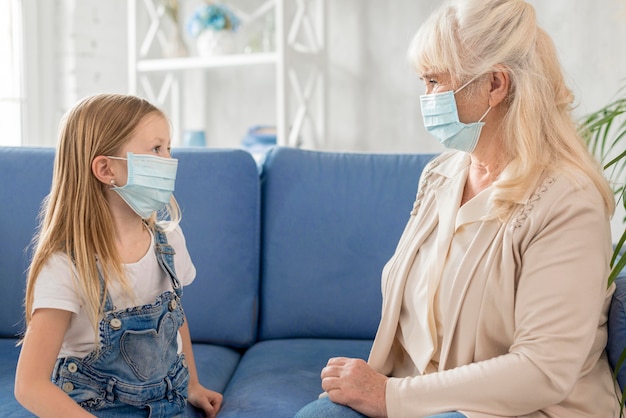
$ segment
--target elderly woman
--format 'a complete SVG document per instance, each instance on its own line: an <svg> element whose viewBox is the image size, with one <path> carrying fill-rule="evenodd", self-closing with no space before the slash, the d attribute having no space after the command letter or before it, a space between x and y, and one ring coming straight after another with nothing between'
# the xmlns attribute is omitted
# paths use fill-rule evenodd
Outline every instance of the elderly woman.
<svg viewBox="0 0 626 418"><path fill-rule="evenodd" d="M610 369L605 353L607 312L613 288L607 288L611 242L609 222L614 206L613 195L600 169L580 139L570 112L573 98L565 83L550 36L537 26L534 8L522 0L471 0L445 5L431 16L416 34L408 53L427 89L421 100L425 128L449 149L433 160L422 175L411 216L395 252L382 273L383 312L368 362L346 358L331 358L321 374L324 397L302 408L297 417L414 417L435 416L464 417L615 417L620 416Z"/></svg>

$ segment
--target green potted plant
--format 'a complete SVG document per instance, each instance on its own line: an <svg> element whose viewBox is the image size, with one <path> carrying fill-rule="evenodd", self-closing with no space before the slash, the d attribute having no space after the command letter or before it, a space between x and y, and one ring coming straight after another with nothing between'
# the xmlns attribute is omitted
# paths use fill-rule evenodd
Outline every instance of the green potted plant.
<svg viewBox="0 0 626 418"><path fill-rule="evenodd" d="M598 110L585 116L582 121L581 132L593 154L601 161L608 179L613 184L617 205L623 207L626 211L626 182L625 178L626 170L626 85L619 90L615 100ZM616 243L611 263L611 272L608 278L608 287L612 284L626 265L626 255L623 250L626 240L626 228L622 228L622 232ZM614 373L615 379L622 368L626 366L626 346L614 365ZM623 408L626 397L626 386L621 396L621 407ZM622 220L622 226L626 225L626 215Z"/></svg>
<svg viewBox="0 0 626 418"><path fill-rule="evenodd" d="M592 153L598 157L604 166L609 181L613 184L617 203L626 209L625 190L626 183L624 177L626 166L626 85L618 91L618 98L600 109L588 115L583 119L582 126L583 137L586 139ZM622 255L622 249L626 240L626 228L620 237L616 246L612 261L612 271L609 277L609 285L613 282L619 273L626 265L626 258ZM622 221L626 222L626 218Z"/></svg>

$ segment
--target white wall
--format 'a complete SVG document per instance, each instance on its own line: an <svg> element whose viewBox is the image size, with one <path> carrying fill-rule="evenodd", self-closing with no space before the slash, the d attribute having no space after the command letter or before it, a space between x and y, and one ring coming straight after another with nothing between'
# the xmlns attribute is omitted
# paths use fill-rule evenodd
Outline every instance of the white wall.
<svg viewBox="0 0 626 418"><path fill-rule="evenodd" d="M418 95L422 93L422 87L406 63L404 55L412 35L432 9L441 4L440 0L393 0L388 2L355 0L329 1L329 70L330 78L329 127L331 148L386 152L391 151L420 151L434 148L433 140L425 135L421 122ZM600 3L595 0L530 0L537 12L539 22L553 38L571 87L574 91L579 107L576 112L581 115L600 107L609 101L626 78L626 0L604 0Z"/></svg>
<svg viewBox="0 0 626 418"><path fill-rule="evenodd" d="M440 4L442 0L327 0L327 51L328 55L327 136L324 149L388 152L415 152L439 150L438 145L425 133L421 123L418 97L423 88L405 60L405 51L413 34L428 14ZM103 91L127 92L126 0L24 0L38 6L31 8L45 24L34 27L30 19L30 32L38 31L39 52L31 58L30 70L37 69L38 87L44 94L31 95L31 105L39 106L37 136L27 138L28 143L54 143L58 119L70 105L84 95ZM626 0L603 0L600 8L596 0L529 0L536 8L540 23L553 37L571 86L576 94L580 115L596 109L610 100L626 76ZM255 124L272 124L275 119L273 69L269 66L249 71L239 69L214 71L197 82L199 74L188 74L189 84L185 90L186 94L204 94L208 99L204 107L209 146L236 146L248 127ZM187 117L187 124L197 125L199 116ZM186 112L193 114L193 98ZM203 84L206 90L200 92L196 86ZM230 0L249 3L253 0Z"/></svg>
<svg viewBox="0 0 626 418"><path fill-rule="evenodd" d="M55 145L59 119L79 99L88 95L101 92L127 93L127 63L126 0L23 0L25 17L26 45L25 69L27 74L26 101L27 120L24 141L25 145Z"/></svg>
<svg viewBox="0 0 626 418"><path fill-rule="evenodd" d="M327 137L323 149L374 152L430 152L440 150L439 146L422 128L418 97L424 88L405 60L405 51L413 34L429 13L440 4L442 0L327 0L327 58L328 62ZM27 46L34 47L27 57L29 122L25 143L31 145L54 145L59 118L79 98L96 92L127 92L127 0L24 0L26 7ZM600 107L612 99L618 88L626 84L626 0L602 0L600 8L598 0L528 0L536 8L539 22L553 38L578 106L576 114L580 116ZM195 106L199 99L189 97L183 120L194 130L204 123L209 147L237 146L250 125L275 123L273 69L269 66L250 71L221 69L206 75L188 73L185 94L209 97L204 106ZM249 5L256 0L231 0ZM184 0L187 6L200 0Z"/></svg>

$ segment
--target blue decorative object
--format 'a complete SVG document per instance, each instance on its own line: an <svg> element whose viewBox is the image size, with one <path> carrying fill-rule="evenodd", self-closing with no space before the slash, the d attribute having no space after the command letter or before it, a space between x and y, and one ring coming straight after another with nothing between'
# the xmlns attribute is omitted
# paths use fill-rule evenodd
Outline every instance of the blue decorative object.
<svg viewBox="0 0 626 418"><path fill-rule="evenodd" d="M236 31L240 25L240 19L232 12L228 6L220 3L208 3L202 5L196 9L187 22L187 30L190 35L195 38L206 30L219 31Z"/></svg>
<svg viewBox="0 0 626 418"><path fill-rule="evenodd" d="M275 127L269 126L254 126L249 129L246 136L242 140L241 144L244 149L251 153L257 163L260 173L267 153L277 143Z"/></svg>
<svg viewBox="0 0 626 418"><path fill-rule="evenodd" d="M183 146L188 147L206 147L205 131L200 131L188 130L183 133Z"/></svg>

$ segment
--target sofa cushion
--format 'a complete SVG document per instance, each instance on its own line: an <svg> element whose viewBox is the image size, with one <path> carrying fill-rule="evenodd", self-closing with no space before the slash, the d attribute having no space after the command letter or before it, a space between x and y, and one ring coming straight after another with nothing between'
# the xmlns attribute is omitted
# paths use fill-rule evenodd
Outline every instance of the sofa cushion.
<svg viewBox="0 0 626 418"><path fill-rule="evenodd" d="M193 348L198 373L201 382L205 387L222 393L231 377L241 357L237 351L229 348L206 344L195 344ZM17 340L5 338L0 340L0 417L34 417L19 404L14 397L13 391L16 365L19 354L19 349L16 345ZM196 412L193 407L189 406L187 416L204 416Z"/></svg>
<svg viewBox="0 0 626 418"><path fill-rule="evenodd" d="M222 393L232 376L241 358L239 351L226 347L209 344L199 343L193 343L193 352L197 370L200 381L204 386L212 390Z"/></svg>
<svg viewBox="0 0 626 418"><path fill-rule="evenodd" d="M241 150L182 149L173 150L173 156L179 159L179 164L175 194L182 211L181 227L185 235L189 251L197 272L195 281L185 290L183 301L193 341L238 347L247 347L255 341L258 315L260 216L260 187L256 163L250 154Z"/></svg>
<svg viewBox="0 0 626 418"><path fill-rule="evenodd" d="M255 341L258 313L259 247L260 234L259 217L260 205L258 172L255 161L249 153L239 150L177 149L174 154L180 161L175 194L183 211L183 219L181 223L192 259L197 268L197 278L185 293L184 302L192 337L198 341L241 347L249 346ZM13 337L23 330L23 303L25 276L29 260L27 249L37 226L37 218L42 200L50 191L54 153L54 148L1 147L0 152L0 178L5 179L0 190L0 199L11 204L0 205L0 219L11 220L2 223L3 239L0 244L0 289L6 301L0 305L0 336Z"/></svg>
<svg viewBox="0 0 626 418"><path fill-rule="evenodd" d="M15 370L19 353L19 347L16 346L17 340L15 339L4 338L0 340L0 417L34 417L35 415L31 414L20 405L15 398L13 388L14 388Z"/></svg>
<svg viewBox="0 0 626 418"><path fill-rule="evenodd" d="M379 321L381 302L380 277L383 266L392 254L409 216L422 169L433 155L409 155L337 153L275 147L267 156L262 177L262 223L261 312L260 339L289 338L340 338L373 339Z"/></svg>
<svg viewBox="0 0 626 418"><path fill-rule="evenodd" d="M303 406L316 399L322 391L321 386L320 373L330 357L343 356L367 359L372 344L371 340L290 339L266 341L256 344L245 353L231 381L224 392L224 402L219 418L291 418Z"/></svg>
<svg viewBox="0 0 626 418"><path fill-rule="evenodd" d="M608 326L608 335L607 352L611 366L615 368L622 354L626 348L626 270L625 268L615 280L616 288L612 301L609 313ZM620 386L623 391L626 387L626 361L620 369L617 376Z"/></svg>
<svg viewBox="0 0 626 418"><path fill-rule="evenodd" d="M259 263L259 180L255 162L248 153L238 150L175 150L175 156L180 159L176 195L183 212L182 227L185 233L188 247L197 270L197 277L193 284L185 289L183 300L192 335L197 342L213 342L221 345L238 347L250 345L256 339ZM10 337L0 339L0 416L30 416L13 398L14 373L19 351L14 337L23 331L23 302L25 281L29 258L28 246L37 226L37 218L43 198L49 193L54 157L54 148L14 148L0 147L0 175L3 185L0 189L0 198L11 204L0 205L3 239L0 243L0 288L5 300L0 306L0 337ZM222 392L239 362L240 352L234 349L211 344L197 343L194 347L198 372L205 386Z"/></svg>
<svg viewBox="0 0 626 418"><path fill-rule="evenodd" d="M14 337L23 331L23 306L26 272L29 263L30 243L36 229L38 215L43 198L49 193L51 184L54 148L0 147L0 177L2 185L0 189L0 217L2 224L0 246L0 292L3 296L3 301L0 305L0 337Z"/></svg>

